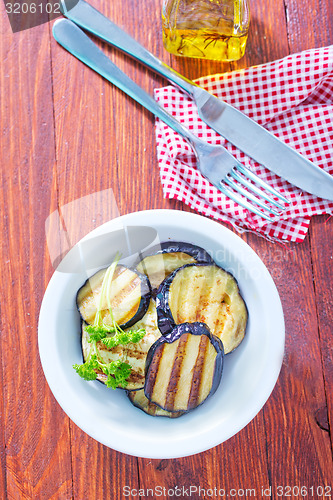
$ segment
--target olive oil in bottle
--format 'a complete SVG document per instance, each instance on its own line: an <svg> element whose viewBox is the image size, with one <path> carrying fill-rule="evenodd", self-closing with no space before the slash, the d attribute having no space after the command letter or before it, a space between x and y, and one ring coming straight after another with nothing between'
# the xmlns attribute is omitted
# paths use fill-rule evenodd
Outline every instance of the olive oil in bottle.
<svg viewBox="0 0 333 500"><path fill-rule="evenodd" d="M163 0L162 14L163 42L166 50L175 55L224 61L231 61L238 60L244 55L248 33L249 21L249 9L247 0Z"/></svg>

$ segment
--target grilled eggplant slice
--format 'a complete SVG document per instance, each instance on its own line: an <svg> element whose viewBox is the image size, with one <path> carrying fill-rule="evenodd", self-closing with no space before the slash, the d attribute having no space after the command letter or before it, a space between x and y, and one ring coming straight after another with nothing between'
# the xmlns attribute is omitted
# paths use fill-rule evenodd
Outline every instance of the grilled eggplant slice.
<svg viewBox="0 0 333 500"><path fill-rule="evenodd" d="M136 270L126 267L123 265L117 265L112 282L112 289L111 306L115 321L123 328L131 327L144 316L148 308L151 296L151 289L149 281L147 277ZM107 269L102 269L88 279L78 291L76 301L79 312L83 321L93 325L99 302L103 280ZM111 317L105 300L101 313L102 321L106 324L112 324Z"/></svg>
<svg viewBox="0 0 333 500"><path fill-rule="evenodd" d="M128 398L132 404L146 413L153 416L162 416L172 418L176 418L184 414L184 412L169 412L164 410L147 399L144 393L143 389L135 391L128 391Z"/></svg>
<svg viewBox="0 0 333 500"><path fill-rule="evenodd" d="M119 345L111 349L107 348L101 341L97 343L99 354L105 363L120 360L131 365L132 369L131 373L128 379L126 389L130 391L143 388L145 380L145 367L147 354L151 346L161 335L157 325L157 318L155 301L151 299L149 307L144 317L134 325L131 329L139 329L144 328L146 333L140 342L123 345ZM82 346L83 360L86 361L89 354L91 345L88 342L89 335L85 330L86 323L82 322ZM103 372L97 372L97 379L104 383L107 377Z"/></svg>
<svg viewBox="0 0 333 500"><path fill-rule="evenodd" d="M176 324L199 321L207 324L211 332L222 340L226 354L232 351L241 343L245 334L248 315L246 305L240 294L236 280L232 275L215 264L188 264L176 270L164 280L159 289L156 297L158 324L162 334L168 334Z"/></svg>
<svg viewBox="0 0 333 500"><path fill-rule="evenodd" d="M200 247L190 243L171 241L167 241L150 249L145 254L141 255L141 259L135 267L141 272L148 276L153 290L157 290L161 282L173 271L177 268L181 267L186 264L199 262L202 263L214 263L207 251Z"/></svg>
<svg viewBox="0 0 333 500"><path fill-rule="evenodd" d="M206 325L199 322L194 323L186 323L176 326L169 335L160 337L151 347L148 353L146 363L146 378L144 390L146 397L153 403L170 412L177 411L188 412L200 405L218 389L222 374L224 349L222 342L217 337L213 336Z"/></svg>

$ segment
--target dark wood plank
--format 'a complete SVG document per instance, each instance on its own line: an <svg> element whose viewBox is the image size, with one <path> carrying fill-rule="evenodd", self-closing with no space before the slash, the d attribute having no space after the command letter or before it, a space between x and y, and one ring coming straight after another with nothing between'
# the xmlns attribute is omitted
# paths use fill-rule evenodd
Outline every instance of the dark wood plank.
<svg viewBox="0 0 333 500"><path fill-rule="evenodd" d="M53 116L49 48L49 33L47 25L12 35L1 4L2 26L8 26L0 39L1 69L1 109L2 131L0 141L2 194L1 199L1 234L6 236L2 239L0 263L2 281L1 294L2 312L1 316L2 328L1 340L3 407L2 416L4 420L2 439L4 444L6 469L6 491L3 491L4 481L0 484L2 498L46 498L69 499L72 494L71 460L69 436L69 421L53 398L46 383L39 359L37 340L37 328L39 309L46 285L52 271L45 242L44 224L49 212L56 203L53 181L54 153Z"/></svg>
<svg viewBox="0 0 333 500"><path fill-rule="evenodd" d="M249 36L247 45L247 49L243 60L241 60L242 67L263 64L288 55L289 51L286 37L287 31L285 9L285 5L284 1L265 0L264 2L257 2L254 0L250 0L250 8L251 16Z"/></svg>
<svg viewBox="0 0 333 500"><path fill-rule="evenodd" d="M2 431L0 435L0 444L1 448L0 455L0 494L2 498L6 498L6 492L7 488L6 481L6 461L5 440L5 436L4 431L6 423L5 424L4 403L4 399L3 386L1 383L0 390L0 425ZM2 351L2 345L0 342L0 365L1 375L3 372L3 365L2 358L3 360Z"/></svg>
<svg viewBox="0 0 333 500"><path fill-rule="evenodd" d="M333 27L331 22L329 22L333 14L333 6L331 0L306 0L299 2L296 0L285 0L286 10L286 15L288 22L288 36L291 52L296 52L308 49L332 44L333 40Z"/></svg>
<svg viewBox="0 0 333 500"><path fill-rule="evenodd" d="M314 285L316 297L316 307L318 318L319 333L325 392L326 401L322 401L322 407L317 409L316 419L319 426L330 435L332 443L333 439L332 433L333 423L333 374L332 335L333 314L332 305L332 261L333 219L322 216L313 219L310 230L310 239L311 243Z"/></svg>
<svg viewBox="0 0 333 500"><path fill-rule="evenodd" d="M138 489L138 475L136 461L134 457L117 452L96 442L86 434L72 424L71 429L72 433L73 463L73 490L74 498L81 499L85 498L96 499L113 498L117 499L123 498L123 489L126 485L131 489Z"/></svg>
<svg viewBox="0 0 333 500"><path fill-rule="evenodd" d="M308 241L311 253L311 260L314 297L314 313L317 317L317 330L313 332L313 338L317 337L319 350L317 354L318 358L321 362L321 366L318 366L318 376L320 384L323 384L324 395L315 409L315 413L311 412L311 416L316 422L321 431L325 435L327 441L330 437L332 450L332 426L328 423L332 422L333 408L333 387L332 354L330 347L330 342L332 331L332 313L330 305L332 274L332 251L332 220L325 216L313 218L311 222ZM286 0L286 11L288 15L288 38L291 52L317 47L326 46L333 43L333 25L326 19L331 19L333 14L333 4L327 0L306 0L300 4L292 0ZM332 459L328 458L329 471L332 469ZM327 479L329 484L329 479L333 477L333 473L329 472Z"/></svg>
<svg viewBox="0 0 333 500"><path fill-rule="evenodd" d="M309 239L298 245L278 246L259 242L254 235L248 235L248 243L255 248L274 278L280 295L285 316L286 330L286 343L284 360L279 379L271 397L265 406L264 411L270 483L273 493L273 498L278 498L278 486L305 486L309 488L329 484L333 472L332 453L328 433L318 426L315 414L326 404L318 330L315 295L313 280Z"/></svg>
<svg viewBox="0 0 333 500"><path fill-rule="evenodd" d="M236 496L240 498L245 497L256 497L261 498L261 487L269 482L269 473L266 452L266 437L264 429L264 425L263 410L242 430L237 434L220 446L214 448L205 454L206 461L205 470L207 470L207 489L214 487L225 492L224 497Z"/></svg>

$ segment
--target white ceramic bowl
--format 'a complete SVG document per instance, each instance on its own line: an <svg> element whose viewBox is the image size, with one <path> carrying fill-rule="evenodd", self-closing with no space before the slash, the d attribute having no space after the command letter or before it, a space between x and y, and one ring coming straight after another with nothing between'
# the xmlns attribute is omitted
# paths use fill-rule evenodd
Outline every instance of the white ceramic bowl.
<svg viewBox="0 0 333 500"><path fill-rule="evenodd" d="M149 210L126 215L104 224L88 235L81 243L89 242L87 255L98 255L101 260L109 258L110 245L105 245L104 236L124 227L149 227L156 230L161 242L169 239L194 243L206 249L217 263L235 276L248 309L249 319L245 339L237 349L226 356L221 384L216 393L197 409L177 419L150 416L131 405L124 390L110 390L97 381L87 382L81 379L72 368L73 363L82 363L80 340L80 321L75 305L76 292L87 277L87 271L77 266L78 245L71 250L64 261L66 266L57 268L49 283L41 307L38 333L40 357L46 378L52 392L60 405L73 422L89 435L106 446L125 453L146 458L174 458L199 453L223 442L238 432L252 420L264 405L274 387L280 371L284 349L284 324L283 313L278 293L269 272L254 251L236 235L218 223L196 214L172 210ZM143 231L144 246L156 234Z"/></svg>

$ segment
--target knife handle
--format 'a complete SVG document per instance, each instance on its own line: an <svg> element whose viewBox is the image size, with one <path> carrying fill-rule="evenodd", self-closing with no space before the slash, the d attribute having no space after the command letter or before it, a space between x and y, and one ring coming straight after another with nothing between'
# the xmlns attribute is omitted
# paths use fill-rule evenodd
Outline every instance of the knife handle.
<svg viewBox="0 0 333 500"><path fill-rule="evenodd" d="M56 20L53 26L53 35L57 42L61 45L73 55L107 80L119 88L147 109L191 143L195 143L199 140L186 128L172 116L162 107L146 92L117 67L78 26L69 20L65 19Z"/></svg>
<svg viewBox="0 0 333 500"><path fill-rule="evenodd" d="M193 96L193 90L197 85L165 64L119 27L84 0L60 0L60 10L65 16L79 26L129 55L142 63L174 84L192 98Z"/></svg>

